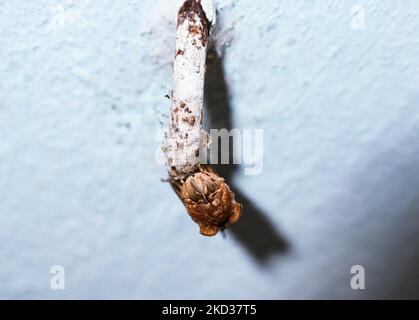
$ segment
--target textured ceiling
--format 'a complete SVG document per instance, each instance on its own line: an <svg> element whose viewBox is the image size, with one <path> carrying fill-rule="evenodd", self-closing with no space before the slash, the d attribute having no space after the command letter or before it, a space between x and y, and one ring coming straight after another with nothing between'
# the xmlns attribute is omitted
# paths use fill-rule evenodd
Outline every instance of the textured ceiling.
<svg viewBox="0 0 419 320"><path fill-rule="evenodd" d="M367 298L418 297L419 239L419 1L407 0L396 4L390 0L373 1L325 0L319 1L217 0L218 21L214 36L216 56L208 68L206 126L219 128L264 129L264 165L262 175L244 176L242 165L220 168L245 206L243 219L223 237L203 238L166 182L166 169L155 160L170 107L171 67L174 52L176 1L155 0L47 1L14 1L0 1L0 222L0 298ZM350 268L359 264L366 268L366 291L350 289ZM50 289L50 267L61 264L65 269L66 290ZM366 24L359 24L360 13L364 15Z"/></svg>

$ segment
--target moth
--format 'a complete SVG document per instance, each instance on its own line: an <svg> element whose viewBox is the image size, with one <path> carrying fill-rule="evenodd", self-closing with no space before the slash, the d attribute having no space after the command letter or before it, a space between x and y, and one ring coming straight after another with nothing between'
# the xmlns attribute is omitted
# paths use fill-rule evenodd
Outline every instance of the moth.
<svg viewBox="0 0 419 320"><path fill-rule="evenodd" d="M227 225L236 223L240 219L242 211L242 205L235 201L235 196L231 189L219 175L208 165L201 165L200 170L189 176L186 180L172 179L170 181L173 188L183 203L190 217L199 225L201 234L207 236L215 236L219 231L223 231Z"/></svg>
<svg viewBox="0 0 419 320"><path fill-rule="evenodd" d="M225 229L227 225L237 222L241 216L242 206L236 201L234 194L224 180L210 166L201 164L199 157L202 138L207 135L202 127L204 88L207 52L211 29L215 21L215 11L211 0L182 0L178 14L175 57L173 66L174 80L169 131L165 147L167 159L167 166L171 184L173 188L182 201L189 215L199 226L201 234L207 236L212 236Z"/></svg>

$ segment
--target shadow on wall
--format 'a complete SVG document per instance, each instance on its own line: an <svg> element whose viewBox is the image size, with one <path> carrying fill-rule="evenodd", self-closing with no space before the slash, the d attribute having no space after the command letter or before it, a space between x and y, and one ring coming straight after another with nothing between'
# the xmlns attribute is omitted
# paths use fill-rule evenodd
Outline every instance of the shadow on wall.
<svg viewBox="0 0 419 320"><path fill-rule="evenodd" d="M400 245L399 247L404 248L405 253L404 258L398 261L401 265L400 269L398 269L396 280L392 287L386 291L383 298L404 299L419 299L419 252L418 248L419 242L419 198L418 198L410 202L409 207L405 212L406 220L407 218L406 224L411 226L409 232L405 232L398 241Z"/></svg>
<svg viewBox="0 0 419 320"><path fill-rule="evenodd" d="M358 225L360 229L364 228L366 231L358 237L360 249L366 255L371 255L374 260L374 267L366 265L366 296L370 299L419 299L419 157L419 149L410 143L416 139L417 133L416 129L404 140L399 142L396 148L391 148L370 161L355 177L350 195L355 192L362 195L363 205L368 207ZM375 277L375 287L368 287L368 277ZM402 150L399 145L405 146ZM347 208L351 208L348 203Z"/></svg>
<svg viewBox="0 0 419 320"><path fill-rule="evenodd" d="M238 188L232 184L232 178L238 166L230 164L228 165L213 165L213 167L226 181L229 184L236 195L236 199L243 205L243 213L242 217L238 223L230 227L227 232L232 234L248 251L257 262L264 265L268 262L270 256L277 254L283 254L289 249L289 245L285 239L273 225L269 220L265 213L255 206L249 198L240 192ZM215 44L208 52L205 86L206 119L209 119L207 126L213 129L220 129L224 128L228 130L233 129L229 93L224 74L223 61L215 49ZM232 145L230 142L230 157L232 154Z"/></svg>

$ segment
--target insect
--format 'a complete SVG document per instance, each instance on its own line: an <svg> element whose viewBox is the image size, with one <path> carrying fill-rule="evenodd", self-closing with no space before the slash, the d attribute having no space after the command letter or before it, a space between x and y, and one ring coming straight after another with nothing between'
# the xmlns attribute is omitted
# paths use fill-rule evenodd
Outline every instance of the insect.
<svg viewBox="0 0 419 320"><path fill-rule="evenodd" d="M209 166L205 165L201 165L200 170L190 176L185 181L172 179L170 181L175 191L182 201L192 219L199 225L201 234L207 236L214 236L220 231L224 230L228 224L233 224L240 219L242 208L241 204L235 201L234 194L222 178Z"/></svg>
<svg viewBox="0 0 419 320"><path fill-rule="evenodd" d="M241 215L242 207L234 198L234 194L224 180L211 167L201 164L200 153L201 143L207 135L202 128L204 85L208 44L212 25L215 21L215 11L211 0L182 0L178 15L178 21L176 39L176 51L174 63L174 79L170 123L166 144L167 166L171 184L183 203L189 215L199 226L201 234L207 236L212 236L225 229L227 225L237 222Z"/></svg>

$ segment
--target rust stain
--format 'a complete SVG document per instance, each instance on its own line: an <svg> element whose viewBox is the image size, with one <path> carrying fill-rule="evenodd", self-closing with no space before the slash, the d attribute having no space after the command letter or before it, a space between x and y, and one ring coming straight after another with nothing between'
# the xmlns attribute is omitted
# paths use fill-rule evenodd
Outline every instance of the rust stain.
<svg viewBox="0 0 419 320"><path fill-rule="evenodd" d="M195 25L190 25L188 29L191 34L195 35L199 35L201 32L201 28L199 26Z"/></svg>
<svg viewBox="0 0 419 320"><path fill-rule="evenodd" d="M194 126L195 122L195 117L193 116L189 116L191 117L186 117L182 118L182 121L187 123L191 125L192 126Z"/></svg>
<svg viewBox="0 0 419 320"><path fill-rule="evenodd" d="M184 50L182 50L178 49L176 53L176 57L179 55L184 55Z"/></svg>
<svg viewBox="0 0 419 320"><path fill-rule="evenodd" d="M178 25L182 24L186 20L190 20L193 24L189 26L189 32L194 35L200 34L201 36L202 45L205 46L208 44L209 36L211 28L211 24L206 15L202 7L200 0L187 0L182 6L179 11L178 16ZM197 24L197 18L199 18L201 25ZM192 43L195 45L197 43Z"/></svg>

